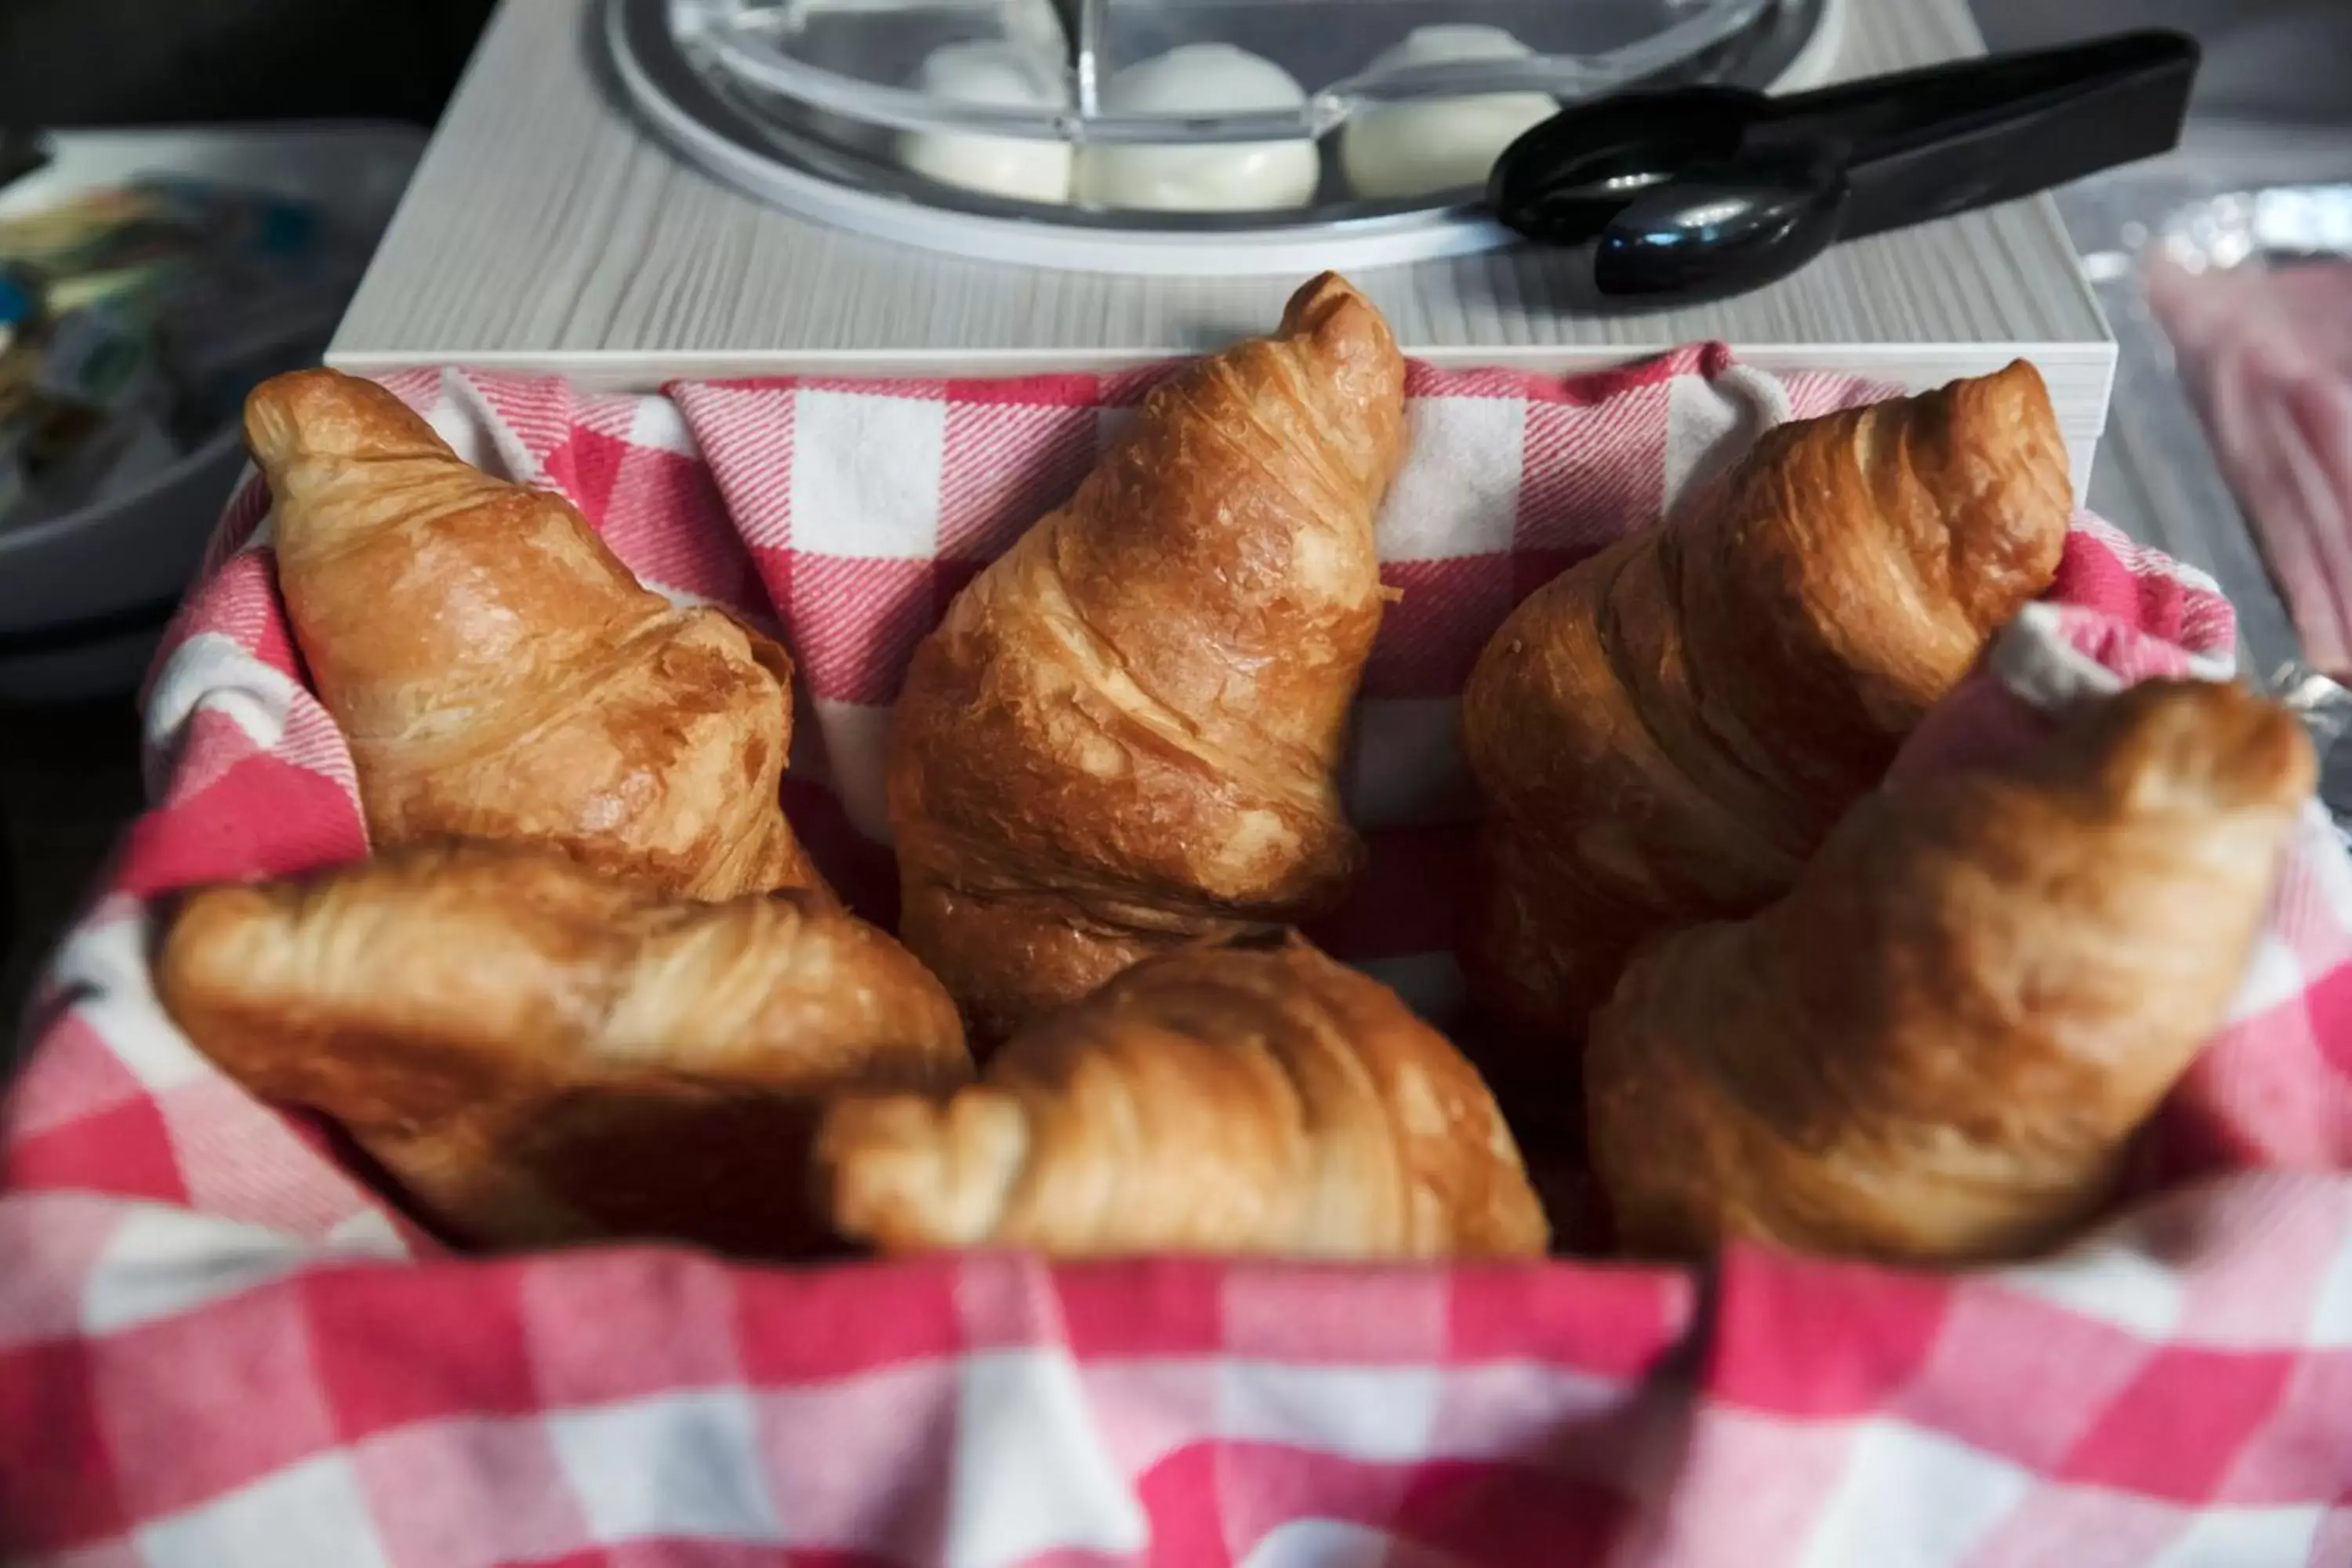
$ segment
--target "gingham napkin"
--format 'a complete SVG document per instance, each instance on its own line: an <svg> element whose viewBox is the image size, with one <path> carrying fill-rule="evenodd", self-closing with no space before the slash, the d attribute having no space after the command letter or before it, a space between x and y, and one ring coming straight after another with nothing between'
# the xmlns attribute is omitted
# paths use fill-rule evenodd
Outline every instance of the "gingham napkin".
<svg viewBox="0 0 2352 1568"><path fill-rule="evenodd" d="M676 1248L600 1248L485 1263L448 1257L371 1195L327 1131L262 1109L213 1072L159 1014L147 976L144 897L198 879L302 868L364 852L347 752L305 685L274 591L263 492L246 487L167 645L146 702L157 808L131 830L104 892L58 957L0 1137L0 1540L14 1560L78 1564L992 1564L2342 1563L2352 1543L2352 870L2315 808L2296 845L2244 994L2148 1142L2167 1188L2055 1260L1977 1276L1894 1272L1738 1248L1706 1273L1585 1264L1402 1268L1168 1260L1066 1268L997 1254L805 1270L740 1268ZM827 871L870 914L890 914L878 776L886 707L913 642L976 566L1072 485L1147 378L678 385L665 398L585 398L559 384L443 374L394 380L470 458L564 491L650 583L782 625L808 679L789 806ZM1831 377L1775 383L1709 348L1600 378L1412 373L1414 455L1381 525L1392 608L1369 676L1346 791L1375 849L1363 891L1318 934L1444 1016L1458 987L1446 949L1469 811L1452 724L1470 660L1512 603L1567 563L1639 524L1769 423L1873 395ZM2056 587L1922 731L1904 771L1958 766L2032 735L2037 712L2151 673L2224 674L2231 619L2210 584L2082 519Z"/></svg>

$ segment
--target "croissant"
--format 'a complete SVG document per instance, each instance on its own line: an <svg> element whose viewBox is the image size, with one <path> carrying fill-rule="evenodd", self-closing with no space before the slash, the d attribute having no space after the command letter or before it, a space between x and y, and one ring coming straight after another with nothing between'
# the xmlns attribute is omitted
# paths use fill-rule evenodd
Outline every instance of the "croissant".
<svg viewBox="0 0 2352 1568"><path fill-rule="evenodd" d="M1486 805L1483 888L1464 954L1476 993L1506 1026L1542 1039L1577 1038L1643 937L1683 922L1749 914L1783 891L1844 809L1880 779L1902 738L1977 660L1989 637L2053 582L2073 508L2066 456L2039 374L2024 363L1916 398L1784 426L1766 435L1738 467L1666 521L1571 568L1527 600L1492 637L1465 688L1462 731L1467 759Z"/></svg>
<svg viewBox="0 0 2352 1568"><path fill-rule="evenodd" d="M1790 894L1757 917L1679 931L1642 952L1594 1024L1585 1066L1592 1155L1622 1241L1640 1253L1685 1256L1738 1237L1819 1252L1935 1263L2000 1259L2032 1253L2079 1224L2105 1196L2127 1143L2219 1024L2242 978L2315 761L2297 721L2278 706L2230 686L2157 681L2082 710L2022 764L1868 797L1836 829Z"/></svg>
<svg viewBox="0 0 2352 1568"><path fill-rule="evenodd" d="M551 852L508 846L423 846L290 882L210 887L187 897L172 924L156 969L164 1006L199 1049L259 1097L325 1112L454 1231L487 1244L526 1245L605 1235L673 1237L765 1256L789 1253L821 1238L805 1191L806 1163L819 1098L846 1088L946 1089L969 1079L970 1066L953 1005L922 967L887 936L803 889L703 904L598 876Z"/></svg>
<svg viewBox="0 0 2352 1568"><path fill-rule="evenodd" d="M275 499L278 574L295 637L322 701L349 741L372 842L380 849L455 836L555 845L592 866L689 896L716 899L784 886L821 885L782 815L779 792L791 733L790 661L781 647L714 608L677 608L639 584L572 506L556 495L493 479L463 463L421 418L379 385L329 370L283 374L257 387L246 405L247 437Z"/></svg>
<svg viewBox="0 0 2352 1568"><path fill-rule="evenodd" d="M1074 496L966 587L917 652L896 710L887 787L902 878L902 938L940 975L982 1036L1001 1038L1031 1016L1077 998L1135 961L1202 936L1293 920L1334 902L1363 858L1333 784L1347 715L1383 609L1372 521L1403 452L1403 363L1378 311L1340 278L1326 274L1297 291L1276 332L1199 362L1157 388Z"/></svg>
<svg viewBox="0 0 2352 1568"><path fill-rule="evenodd" d="M818 1181L840 1232L888 1249L1003 1245L1076 1258L1165 1251L1392 1258L1540 1254L1548 1230L1507 1127L1474 1068L1387 988L1285 933L1249 933L1204 942L1139 963L1080 1003L1028 1026L990 1061L984 1081L942 1102L912 1096L845 1098L829 1110L817 1144Z"/></svg>

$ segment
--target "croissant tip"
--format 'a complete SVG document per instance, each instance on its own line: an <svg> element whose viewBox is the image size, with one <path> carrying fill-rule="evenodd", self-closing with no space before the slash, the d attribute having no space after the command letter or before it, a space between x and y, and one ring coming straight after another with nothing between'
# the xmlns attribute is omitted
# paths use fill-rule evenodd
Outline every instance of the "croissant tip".
<svg viewBox="0 0 2352 1568"><path fill-rule="evenodd" d="M1355 318L1375 325L1382 337L1388 336L1385 321L1377 309L1349 279L1335 271L1326 271L1308 280L1294 292L1285 310L1280 329L1283 336L1300 336L1320 333L1335 323Z"/></svg>
<svg viewBox="0 0 2352 1568"><path fill-rule="evenodd" d="M2314 793L2317 784L2317 758L2303 722L2282 703L2231 682L2197 682L2197 688L2217 763L2233 775L2232 781L2252 798L2284 805L2298 803Z"/></svg>
<svg viewBox="0 0 2352 1568"><path fill-rule="evenodd" d="M2038 393L2046 398L2048 395L2046 379L2032 361L2020 357L1985 379L1990 384L2023 393Z"/></svg>
<svg viewBox="0 0 2352 1568"><path fill-rule="evenodd" d="M2133 793L2154 787L2162 800L2178 799L2184 792L2206 809L2288 809L2311 795L2316 784L2317 759L2299 719L2276 701L2232 683L2190 679L2157 679L2137 684L2115 699L2090 732L2107 734L2109 763Z"/></svg>
<svg viewBox="0 0 2352 1568"><path fill-rule="evenodd" d="M1018 1101L984 1089L963 1089L943 1102L910 1094L839 1100L826 1111L814 1149L812 1186L824 1215L842 1237L891 1251L981 1243L992 1234L1025 1156L1029 1132Z"/></svg>
<svg viewBox="0 0 2352 1568"><path fill-rule="evenodd" d="M2319 769L2316 752L2300 720L2279 704L2265 699L2255 698L2260 718L2246 749L2249 769L2254 773L2261 796L2283 804L2297 804L2317 792Z"/></svg>
<svg viewBox="0 0 2352 1568"><path fill-rule="evenodd" d="M324 366L280 374L255 387L245 401L244 426L248 448L265 468L286 459L298 448L331 452L374 449L425 441L437 447L440 442L418 416L382 384Z"/></svg>
<svg viewBox="0 0 2352 1568"><path fill-rule="evenodd" d="M249 392L244 405L247 430L251 435L257 422L296 418L323 395L341 396L341 384L354 378L325 367L313 367L283 373L261 382Z"/></svg>
<svg viewBox="0 0 2352 1568"><path fill-rule="evenodd" d="M183 889L171 897L153 932L153 973L156 987L167 1012L171 1011L173 994L183 977L203 963L209 954L209 931L218 922L219 888L209 885Z"/></svg>
<svg viewBox="0 0 2352 1568"><path fill-rule="evenodd" d="M1931 395L1920 406L1941 408L1956 445L1981 452L2014 455L2021 475L2031 479L2051 521L2051 542L2054 549L2074 503L2067 447L2046 383L2037 366L2021 357L1995 374L1952 383L1940 395Z"/></svg>
<svg viewBox="0 0 2352 1568"><path fill-rule="evenodd" d="M1292 309L1307 308L1326 298L1360 298L1360 293L1345 276L1335 270L1327 269L1308 279L1294 291L1290 303Z"/></svg>
<svg viewBox="0 0 2352 1568"><path fill-rule="evenodd" d="M157 998L165 1014L198 1050L228 1070L258 1071L268 1063L244 1028L225 1026L224 1019L235 1019L257 988L268 983L256 970L256 953L269 951L268 939L283 931L283 896L273 885L220 881L187 889L173 897L151 941L151 964Z"/></svg>
<svg viewBox="0 0 2352 1568"><path fill-rule="evenodd" d="M2045 378L2032 363L2021 357L1997 372L1979 377L1964 379L1952 386L1961 407L1974 407L1986 420L2006 426L2046 426L2053 434L2056 429L2055 415Z"/></svg>

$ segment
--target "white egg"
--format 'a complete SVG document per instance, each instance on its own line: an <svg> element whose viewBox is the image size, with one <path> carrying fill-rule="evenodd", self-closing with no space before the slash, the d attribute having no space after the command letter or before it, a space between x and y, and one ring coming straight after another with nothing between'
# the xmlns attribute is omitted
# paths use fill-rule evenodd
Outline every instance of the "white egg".
<svg viewBox="0 0 2352 1568"><path fill-rule="evenodd" d="M1092 144L1080 148L1076 184L1079 200L1102 207L1156 211L1234 211L1295 207L1311 200L1319 180L1320 162L1313 142L1305 140L1184 146ZM1209 114L1300 108L1307 97L1297 80L1273 62L1228 44L1205 43L1183 46L1119 71L1103 88L1102 107L1110 113Z"/></svg>
<svg viewBox="0 0 2352 1568"><path fill-rule="evenodd" d="M1352 116L1341 132L1340 163L1352 189L1369 198L1399 198L1455 189L1483 187L1497 157L1520 133L1559 111L1555 100L1538 93L1501 93L1366 106ZM1486 25L1460 24L1421 26L1375 58L1370 68L1383 69L1459 61L1528 58L1533 52L1505 30Z"/></svg>
<svg viewBox="0 0 2352 1568"><path fill-rule="evenodd" d="M931 180L993 195L1037 203L1063 204L1070 199L1074 152L1067 144L1053 141L938 131L902 132L898 140L899 159L908 168ZM927 57L908 85L944 100L978 105L1055 109L1067 106L1066 86L1039 81L1011 46L1000 41L945 45Z"/></svg>

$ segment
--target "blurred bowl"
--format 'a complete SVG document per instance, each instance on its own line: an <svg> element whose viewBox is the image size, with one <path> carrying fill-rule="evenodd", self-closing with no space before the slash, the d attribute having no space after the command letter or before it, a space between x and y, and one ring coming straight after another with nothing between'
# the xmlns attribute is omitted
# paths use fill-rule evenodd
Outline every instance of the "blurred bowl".
<svg viewBox="0 0 2352 1568"><path fill-rule="evenodd" d="M142 679L153 646L200 560L213 524L245 466L238 431L230 425L206 437L170 467L121 496L25 527L0 530L0 700L26 702L74 700L132 690ZM202 178L312 203L341 226L371 244L387 225L425 142L423 132L404 126L328 123L125 132L60 132L49 138L55 155L47 168L0 192L0 213L38 207L77 193L156 173Z"/></svg>

